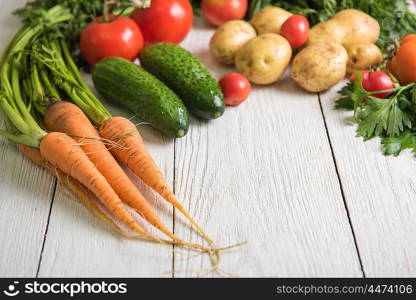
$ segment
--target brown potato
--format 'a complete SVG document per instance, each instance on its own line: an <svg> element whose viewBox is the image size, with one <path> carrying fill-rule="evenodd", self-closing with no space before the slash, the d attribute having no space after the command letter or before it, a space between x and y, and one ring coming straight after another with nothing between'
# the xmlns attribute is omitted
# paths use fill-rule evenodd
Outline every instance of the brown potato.
<svg viewBox="0 0 416 300"><path fill-rule="evenodd" d="M317 43L328 42L334 42L342 44L344 38L347 31L342 27L337 22L332 20L328 20L328 21L320 23L312 27L309 33L308 38L308 45Z"/></svg>
<svg viewBox="0 0 416 300"><path fill-rule="evenodd" d="M254 28L248 23L244 21L238 20L234 20L226 23L217 29L210 42L210 50L212 55L220 62L224 64L233 64L237 52L245 43L251 39L256 37L256 32Z"/></svg>
<svg viewBox="0 0 416 300"><path fill-rule="evenodd" d="M280 35L271 33L265 33L249 41L238 51L235 59L235 63L238 70L252 82L258 84L264 85L271 84L277 81L284 72L290 61L292 53L291 47L288 41Z"/></svg>
<svg viewBox="0 0 416 300"><path fill-rule="evenodd" d="M351 44L375 43L378 39L380 34L380 27L377 21L366 13L353 9L348 9L339 12L326 22L323 22L312 27L309 34L308 44L311 44L325 42L335 42L340 43L344 46L347 46Z"/></svg>
<svg viewBox="0 0 416 300"><path fill-rule="evenodd" d="M274 33L279 34L281 27L286 20L293 14L281 8L275 7L266 7L255 14L251 21L252 25L256 30L258 35L265 33Z"/></svg>
<svg viewBox="0 0 416 300"><path fill-rule="evenodd" d="M332 42L324 42L310 45L302 50L294 59L292 65L292 77L301 87L310 92L318 92L325 91L339 82L345 77L346 73L348 56L345 48L338 43Z"/></svg>
<svg viewBox="0 0 416 300"><path fill-rule="evenodd" d="M383 56L381 51L375 44L371 43L366 43L362 44L351 44L346 47L347 52L349 57L348 59L347 70L348 73L352 73L356 71L365 70L372 66L380 64L383 60Z"/></svg>
<svg viewBox="0 0 416 300"><path fill-rule="evenodd" d="M345 35L342 43L344 46L352 44L367 43L375 43L379 39L380 33L380 26L377 20L373 18L369 15L361 11L353 9L347 9L339 12L333 16L331 20L335 20L340 26L347 29L347 31Z"/></svg>

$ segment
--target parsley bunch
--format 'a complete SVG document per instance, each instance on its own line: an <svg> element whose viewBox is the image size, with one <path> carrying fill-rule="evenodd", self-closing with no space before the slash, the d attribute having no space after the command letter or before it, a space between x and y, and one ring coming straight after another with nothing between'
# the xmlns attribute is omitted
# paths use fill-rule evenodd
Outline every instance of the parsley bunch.
<svg viewBox="0 0 416 300"><path fill-rule="evenodd" d="M396 85L387 98L382 99L371 96L381 92L367 92L362 85L362 75L358 74L357 80L351 81L343 88L338 92L341 96L336 103L336 109L343 109L354 110L354 120L358 123L357 136L367 140L377 137L381 137L385 155L398 155L403 149L412 148L416 153L416 128L415 124L416 116L416 83L412 83L404 86Z"/></svg>

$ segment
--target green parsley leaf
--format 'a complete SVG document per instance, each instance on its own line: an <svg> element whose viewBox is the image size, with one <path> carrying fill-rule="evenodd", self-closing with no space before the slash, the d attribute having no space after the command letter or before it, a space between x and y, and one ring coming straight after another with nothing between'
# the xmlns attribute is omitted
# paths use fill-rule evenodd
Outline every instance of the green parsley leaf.
<svg viewBox="0 0 416 300"><path fill-rule="evenodd" d="M403 150L408 149L412 149L413 152L416 152L416 136L414 132L410 131L405 131L396 137L392 137L384 138L382 139L382 143L385 156L386 155L391 155L398 156Z"/></svg>
<svg viewBox="0 0 416 300"><path fill-rule="evenodd" d="M402 98L396 95L386 99L382 99L374 97L368 97L364 105L359 108L359 110L365 112L365 113L360 122L357 131L357 136L363 137L365 141L376 136L382 136L393 137L398 136L407 128L412 128L412 125L415 118L410 112L400 107L400 99Z"/></svg>

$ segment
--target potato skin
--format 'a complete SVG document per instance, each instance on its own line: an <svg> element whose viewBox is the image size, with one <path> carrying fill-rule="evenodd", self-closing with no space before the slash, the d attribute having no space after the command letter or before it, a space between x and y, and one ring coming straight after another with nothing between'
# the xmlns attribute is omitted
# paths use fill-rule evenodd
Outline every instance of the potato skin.
<svg viewBox="0 0 416 300"><path fill-rule="evenodd" d="M311 28L308 38L308 45L325 42L335 42L342 45L345 35L348 31L341 27L339 23L333 20L329 20L324 22L317 24Z"/></svg>
<svg viewBox="0 0 416 300"><path fill-rule="evenodd" d="M380 26L377 20L373 18L369 15L361 11L353 9L348 9L340 11L331 18L343 27L348 29L344 37L342 44L345 46L352 44L365 43L376 43L379 38L380 34Z"/></svg>
<svg viewBox="0 0 416 300"><path fill-rule="evenodd" d="M254 28L248 23L244 21L238 20L234 20L226 23L219 27L211 39L210 44L210 50L212 55L221 63L230 65L234 63L235 56L238 50L248 41L256 37L256 32Z"/></svg>
<svg viewBox="0 0 416 300"><path fill-rule="evenodd" d="M292 77L301 87L310 92L319 92L324 91L335 85L345 77L346 73L346 67L348 58L347 51L340 44L333 42L325 42L321 43L317 43L304 48L294 59L292 65Z"/></svg>
<svg viewBox="0 0 416 300"><path fill-rule="evenodd" d="M251 22L256 31L258 35L266 33L274 33L279 34L281 27L286 20L293 14L281 8L277 7L266 7L254 15Z"/></svg>
<svg viewBox="0 0 416 300"><path fill-rule="evenodd" d="M371 43L365 43L363 44L349 44L346 48L348 55L347 72L352 73L356 71L365 70L372 66L380 64L383 60L383 56L381 51L375 44Z"/></svg>
<svg viewBox="0 0 416 300"><path fill-rule="evenodd" d="M266 85L271 84L277 81L283 73L291 60L292 53L292 49L288 41L280 35L272 33L265 33L249 41L238 51L235 59L235 63L238 70L250 80L251 82L262 85Z"/></svg>
<svg viewBox="0 0 416 300"><path fill-rule="evenodd" d="M376 20L367 14L358 10L352 9L347 9L337 13L329 20L318 24L311 28L309 35L308 45L323 42L336 42L346 46L353 44L375 43L378 39L380 35L380 25Z"/></svg>

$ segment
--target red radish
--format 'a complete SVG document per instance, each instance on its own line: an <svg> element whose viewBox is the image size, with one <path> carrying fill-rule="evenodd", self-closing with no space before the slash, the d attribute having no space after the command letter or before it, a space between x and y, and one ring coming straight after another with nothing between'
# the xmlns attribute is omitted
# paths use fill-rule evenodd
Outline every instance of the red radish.
<svg viewBox="0 0 416 300"><path fill-rule="evenodd" d="M283 24L280 30L280 34L287 39L293 48L301 47L307 42L310 26L308 20L304 16L300 15L293 15L286 20Z"/></svg>
<svg viewBox="0 0 416 300"><path fill-rule="evenodd" d="M246 100L250 94L251 88L250 82L242 75L238 73L231 73L222 77L219 82L220 85L225 98L225 104L229 106L236 106L240 104Z"/></svg>

